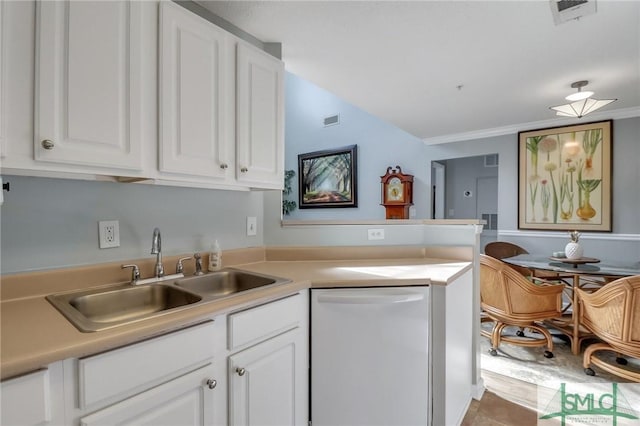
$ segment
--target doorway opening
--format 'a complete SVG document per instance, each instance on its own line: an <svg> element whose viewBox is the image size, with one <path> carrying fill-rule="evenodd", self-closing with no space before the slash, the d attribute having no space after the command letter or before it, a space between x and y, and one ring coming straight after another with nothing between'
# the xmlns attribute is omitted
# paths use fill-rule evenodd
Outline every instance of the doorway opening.
<svg viewBox="0 0 640 426"><path fill-rule="evenodd" d="M499 159L498 154L485 155L441 160L431 162L432 196L431 219L481 219L487 222L481 235L481 252L488 242L497 241L497 234L499 217L498 212L498 187Z"/></svg>

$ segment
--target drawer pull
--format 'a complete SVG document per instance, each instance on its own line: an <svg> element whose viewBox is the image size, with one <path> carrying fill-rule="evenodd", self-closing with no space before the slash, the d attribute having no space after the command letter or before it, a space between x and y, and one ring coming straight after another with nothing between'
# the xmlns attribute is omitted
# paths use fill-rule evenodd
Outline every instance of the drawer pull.
<svg viewBox="0 0 640 426"><path fill-rule="evenodd" d="M206 383L209 388L210 389L214 389L217 385L217 381L214 379L208 379Z"/></svg>

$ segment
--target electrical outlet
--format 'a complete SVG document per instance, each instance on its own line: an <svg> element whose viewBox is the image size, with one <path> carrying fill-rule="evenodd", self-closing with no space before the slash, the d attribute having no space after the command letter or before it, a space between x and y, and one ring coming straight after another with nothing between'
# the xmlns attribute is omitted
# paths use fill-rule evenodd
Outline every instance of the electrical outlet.
<svg viewBox="0 0 640 426"><path fill-rule="evenodd" d="M384 240L385 236L384 229L368 229L368 240Z"/></svg>
<svg viewBox="0 0 640 426"><path fill-rule="evenodd" d="M116 220L112 221L98 221L99 229L99 248L103 249L106 248L120 247L119 222Z"/></svg>
<svg viewBox="0 0 640 426"><path fill-rule="evenodd" d="M257 218L255 217L247 217L246 228L247 237L248 236L256 236L257 232Z"/></svg>

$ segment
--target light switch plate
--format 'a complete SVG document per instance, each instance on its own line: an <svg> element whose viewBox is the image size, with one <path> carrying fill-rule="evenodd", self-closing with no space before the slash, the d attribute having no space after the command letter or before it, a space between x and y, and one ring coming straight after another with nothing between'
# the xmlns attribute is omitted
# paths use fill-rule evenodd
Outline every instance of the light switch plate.
<svg viewBox="0 0 640 426"><path fill-rule="evenodd" d="M257 218L255 217L247 217L246 228L247 236L255 236L257 233Z"/></svg>

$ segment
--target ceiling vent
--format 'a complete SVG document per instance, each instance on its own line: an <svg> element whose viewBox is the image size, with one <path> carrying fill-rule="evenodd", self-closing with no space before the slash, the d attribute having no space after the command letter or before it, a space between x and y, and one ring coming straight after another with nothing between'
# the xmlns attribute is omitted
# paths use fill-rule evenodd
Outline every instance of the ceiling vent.
<svg viewBox="0 0 640 426"><path fill-rule="evenodd" d="M339 124L339 114L335 115L327 117L324 118L324 125L325 127Z"/></svg>
<svg viewBox="0 0 640 426"><path fill-rule="evenodd" d="M587 15L596 13L596 0L550 0L550 4L555 25L558 25L571 20L575 20Z"/></svg>

